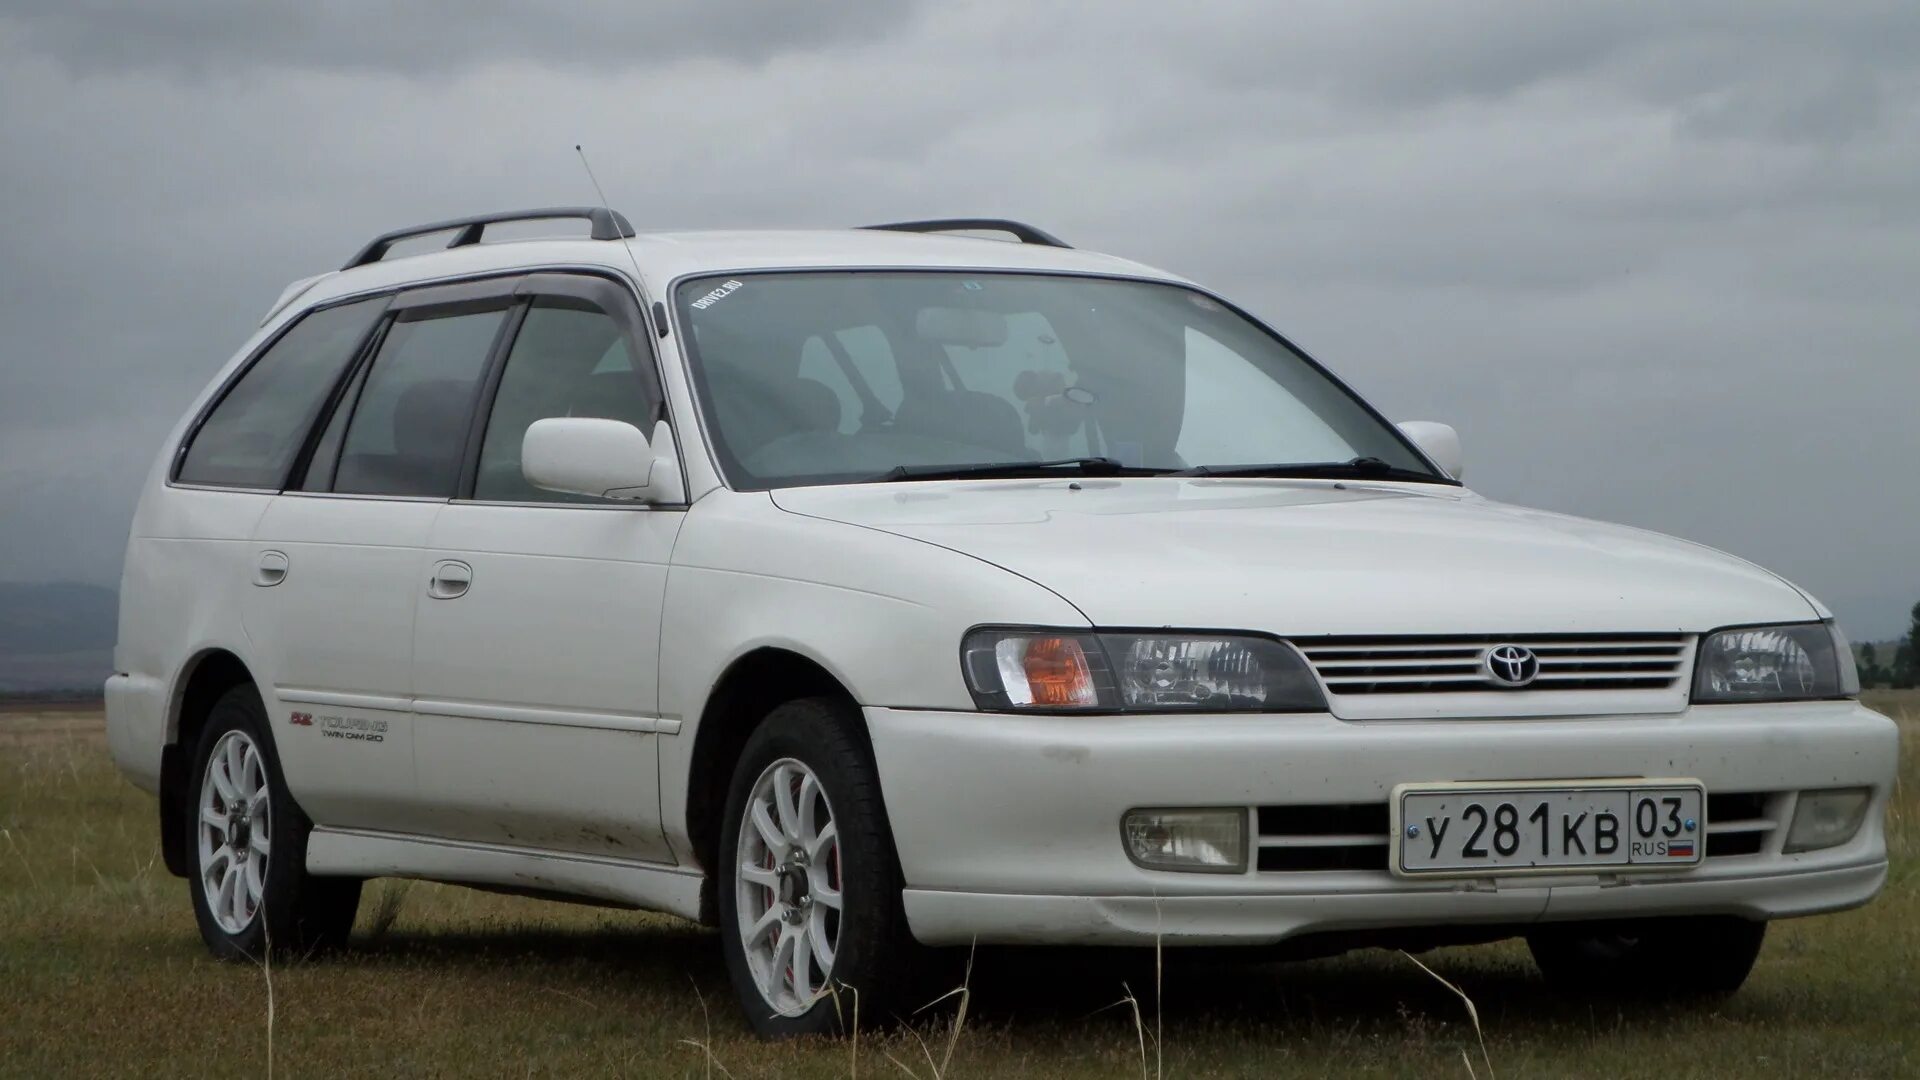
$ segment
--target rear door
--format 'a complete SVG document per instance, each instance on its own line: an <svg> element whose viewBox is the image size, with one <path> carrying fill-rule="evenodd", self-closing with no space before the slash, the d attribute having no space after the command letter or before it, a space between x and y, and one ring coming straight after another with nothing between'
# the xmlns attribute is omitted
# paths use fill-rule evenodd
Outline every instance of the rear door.
<svg viewBox="0 0 1920 1080"><path fill-rule="evenodd" d="M283 663L262 620L285 576L284 554L255 544L259 528L298 465L313 428L320 423L387 309L387 296L327 304L291 318L221 392L182 442L169 480L177 490L140 524L147 532L134 540L141 557L128 559L129 584L149 633L123 634L121 644L174 639L158 656L122 658L164 672L174 651L211 642L240 649L259 683L270 720L269 736L277 746L289 746L289 712L274 701ZM294 794L305 799L307 777L297 756L281 753ZM238 612L241 633L225 622L231 612Z"/></svg>
<svg viewBox="0 0 1920 1080"><path fill-rule="evenodd" d="M520 471L520 446L528 425L547 416L585 416L621 420L651 434L664 415L653 341L630 289L589 275L531 275L520 288L526 307L494 378L461 495L436 516L429 541L432 584L417 607L414 656L419 784L436 834L454 839L648 860L670 860L660 823L657 741L679 726L658 716L659 629L668 561L684 515L681 505L647 505L556 494L531 487Z"/></svg>
<svg viewBox="0 0 1920 1080"><path fill-rule="evenodd" d="M278 749L301 806L320 824L413 832L419 808L414 768L412 645L415 611L429 579L428 541L434 521L455 491L477 401L490 360L518 312L511 279L405 292L394 298L371 344L344 386L292 489L276 497L254 533L255 583L247 610L247 628L271 675L278 704Z"/></svg>

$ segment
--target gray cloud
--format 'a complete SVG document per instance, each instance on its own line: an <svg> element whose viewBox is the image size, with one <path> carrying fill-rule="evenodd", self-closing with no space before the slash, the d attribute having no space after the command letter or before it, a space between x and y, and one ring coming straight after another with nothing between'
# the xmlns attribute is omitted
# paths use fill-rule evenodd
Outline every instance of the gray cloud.
<svg viewBox="0 0 1920 1080"><path fill-rule="evenodd" d="M1672 531L1766 563L1828 600L1858 638L1891 634L1920 590L1920 510L1906 464L1920 459L1920 305L1920 11L1908 3L1553 6L1477 0L1451 5L892 5L866 12L798 5L700 5L678 14L596 5L577 18L462 6L470 18L257 15L252 7L142 4L137 19L83 4L0 13L0 447L0 578L112 579L137 483L166 428L288 280L334 266L375 231L477 210L592 199L570 146L585 141L614 202L645 228L841 224L938 213L1027 216L1079 243L1160 264L1225 290L1274 322L1396 416L1450 419L1464 430L1474 485L1492 496Z"/></svg>
<svg viewBox="0 0 1920 1080"><path fill-rule="evenodd" d="M818 45L859 41L883 35L912 10L909 6L880 0L844 0L830 4L772 4L743 0L704 0L696 4L647 4L591 0L537 6L503 0L441 0L408 4L382 0L334 0L321 4L262 3L257 0L191 0L124 3L111 0L17 0L0 7L25 45L90 74L154 68L200 77L216 77L251 68L426 74L451 72L481 62L531 62L616 68L705 56L755 62Z"/></svg>

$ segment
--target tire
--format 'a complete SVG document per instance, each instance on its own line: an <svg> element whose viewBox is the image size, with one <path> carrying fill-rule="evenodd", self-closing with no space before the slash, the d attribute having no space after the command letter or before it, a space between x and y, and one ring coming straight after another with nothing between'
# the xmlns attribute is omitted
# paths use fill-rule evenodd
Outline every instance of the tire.
<svg viewBox="0 0 1920 1080"><path fill-rule="evenodd" d="M255 687L244 685L231 689L215 702L193 752L191 782L184 793L185 848L192 871L188 884L199 930L211 953L219 959L261 962L271 949L272 958L301 957L345 944L358 906L360 879L315 877L306 873L306 847L312 825L289 794L270 738L264 709Z"/></svg>
<svg viewBox="0 0 1920 1080"><path fill-rule="evenodd" d="M863 1025L888 1017L905 989L918 947L908 932L901 906L901 884L875 766L862 738L860 714L836 699L815 698L788 702L775 708L748 739L735 766L723 820L716 887L725 964L740 1004L754 1032L769 1039L850 1030L856 1000Z"/></svg>
<svg viewBox="0 0 1920 1080"><path fill-rule="evenodd" d="M1713 916L1647 919L1605 924L1570 924L1540 928L1528 936L1529 949L1549 985L1559 992L1575 995L1648 998L1713 998L1733 994L1746 981L1763 943L1767 923L1734 917Z"/></svg>

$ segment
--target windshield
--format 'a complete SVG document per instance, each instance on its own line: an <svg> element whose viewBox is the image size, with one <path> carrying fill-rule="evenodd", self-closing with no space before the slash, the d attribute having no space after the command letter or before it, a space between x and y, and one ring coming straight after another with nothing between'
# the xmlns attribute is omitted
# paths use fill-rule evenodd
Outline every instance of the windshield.
<svg viewBox="0 0 1920 1080"><path fill-rule="evenodd" d="M1100 278L1016 273L855 271L742 274L684 281L676 293L697 386L719 461L732 487L748 490L887 478L968 466L1099 458L1139 471L1348 463L1358 459L1440 480L1394 429L1287 344L1212 299L1174 285Z"/></svg>

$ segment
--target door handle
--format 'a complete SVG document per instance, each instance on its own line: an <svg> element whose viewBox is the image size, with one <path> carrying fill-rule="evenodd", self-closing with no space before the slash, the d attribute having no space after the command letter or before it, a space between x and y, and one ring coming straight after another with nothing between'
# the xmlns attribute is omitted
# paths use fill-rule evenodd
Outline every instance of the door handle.
<svg viewBox="0 0 1920 1080"><path fill-rule="evenodd" d="M469 564L455 560L444 560L435 564L429 584L429 596L438 599L458 598L468 592L472 579L472 569Z"/></svg>
<svg viewBox="0 0 1920 1080"><path fill-rule="evenodd" d="M279 584L286 579L289 567L289 559L285 553L275 550L266 550L259 553L253 576L253 584L262 587L271 587Z"/></svg>

